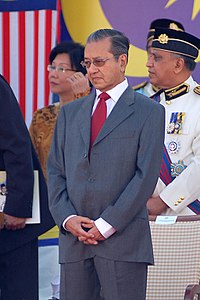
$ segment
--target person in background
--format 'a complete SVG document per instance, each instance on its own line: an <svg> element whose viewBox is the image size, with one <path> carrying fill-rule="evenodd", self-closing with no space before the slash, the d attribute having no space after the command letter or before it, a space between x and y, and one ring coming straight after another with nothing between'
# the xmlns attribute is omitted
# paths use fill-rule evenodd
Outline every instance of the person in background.
<svg viewBox="0 0 200 300"><path fill-rule="evenodd" d="M0 189L0 193L3 197L4 196L7 194L7 189L5 184L1 184Z"/></svg>
<svg viewBox="0 0 200 300"><path fill-rule="evenodd" d="M152 196L147 203L149 214L156 215L162 214L169 215L185 215L200 214L200 187L199 183L200 173L200 86L192 79L192 73L195 68L200 46L200 39L186 32L163 28L156 28L152 45L151 54L149 55L147 65L151 84L160 87L160 102L165 109L166 114L165 137L165 148L160 176L155 190Z"/></svg>
<svg viewBox="0 0 200 300"><path fill-rule="evenodd" d="M17 101L9 85L4 78L0 75L0 103L1 107L0 122L0 170L6 172L6 181L7 191L5 204L3 210L0 214L0 300L38 300L38 250L37 237L52 227L54 223L48 208L48 201L46 183L30 138L28 130L26 126ZM39 192L41 220L40 224L26 224L26 219L32 217L33 185L34 187L34 174L33 170L38 170L39 178Z"/></svg>
<svg viewBox="0 0 200 300"><path fill-rule="evenodd" d="M147 37L146 46L147 56L151 55L152 43L155 31L155 28L159 27L160 28L167 28L180 31L185 31L184 26L179 22L175 20L162 18L160 18L151 22ZM151 84L150 81L145 81L133 87L134 90L149 97L153 96L159 89L159 87L155 87L157 86Z"/></svg>
<svg viewBox="0 0 200 300"><path fill-rule="evenodd" d="M49 72L49 83L51 92L59 96L59 102L42 108L38 110L34 113L32 121L29 130L31 137L34 146L43 170L46 180L46 163L52 139L54 128L59 111L62 106L72 101L90 93L90 85L86 75L85 77L86 71L79 63L83 60L84 48L81 44L70 41L66 41L60 43L52 49L48 59L50 63L47 68Z"/></svg>
<svg viewBox="0 0 200 300"><path fill-rule="evenodd" d="M87 40L82 65L86 68L88 77L95 89L94 93L63 106L60 111L55 128L53 140L47 164L49 199L50 210L60 230L60 250L61 278L60 299L65 300L77 299L82 300L94 299L137 300L144 300L146 292L147 266L153 263L152 245L146 206L146 202L153 191L158 178L163 149L164 135L164 110L161 105L134 91L128 84L125 73L128 60L129 40L123 33L113 29L100 29L90 35Z"/></svg>
<svg viewBox="0 0 200 300"><path fill-rule="evenodd" d="M71 41L64 41L55 46L50 52L49 59L50 64L48 65L50 90L53 93L59 96L59 102L42 108L38 110L34 113L32 121L29 130L33 144L37 153L45 177L47 180L46 169L46 165L55 125L58 114L62 106L81 97L90 93L90 85L86 75L86 70L82 67L80 63L83 59L84 55L84 48L81 44ZM52 277L51 283L53 292L52 297L57 298L58 291L55 293L54 281L58 282L59 274ZM58 230L56 225L51 231L46 233L45 237L50 235L51 237L58 238ZM60 289L56 284L56 291Z"/></svg>

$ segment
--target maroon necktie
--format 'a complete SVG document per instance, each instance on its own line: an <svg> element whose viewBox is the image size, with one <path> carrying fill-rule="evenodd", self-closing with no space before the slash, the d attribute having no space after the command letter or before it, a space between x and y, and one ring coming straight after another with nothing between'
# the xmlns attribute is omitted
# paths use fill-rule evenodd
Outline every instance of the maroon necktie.
<svg viewBox="0 0 200 300"><path fill-rule="evenodd" d="M92 116L91 123L91 134L90 143L90 147L92 146L96 138L104 123L106 119L107 114L107 110L106 101L111 97L106 93L104 92L99 95L99 97L100 99L94 112Z"/></svg>

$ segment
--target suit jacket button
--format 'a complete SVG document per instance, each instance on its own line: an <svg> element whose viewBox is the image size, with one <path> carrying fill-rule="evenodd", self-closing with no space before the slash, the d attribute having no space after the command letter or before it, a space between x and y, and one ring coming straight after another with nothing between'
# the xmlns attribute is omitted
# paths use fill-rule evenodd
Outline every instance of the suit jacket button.
<svg viewBox="0 0 200 300"><path fill-rule="evenodd" d="M84 153L83 157L86 158L87 158L87 153Z"/></svg>
<svg viewBox="0 0 200 300"><path fill-rule="evenodd" d="M90 183L91 181L91 183L95 181L95 179L90 177L88 180Z"/></svg>

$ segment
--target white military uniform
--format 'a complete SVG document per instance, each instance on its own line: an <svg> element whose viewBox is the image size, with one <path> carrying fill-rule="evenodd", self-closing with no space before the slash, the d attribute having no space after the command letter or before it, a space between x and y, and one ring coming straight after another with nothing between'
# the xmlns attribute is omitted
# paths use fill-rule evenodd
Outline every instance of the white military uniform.
<svg viewBox="0 0 200 300"><path fill-rule="evenodd" d="M175 167L182 161L181 164L187 166L169 185L165 186L161 179L159 178L153 197L160 196L161 198L170 208L163 214L168 215L189 215L196 214L186 206L198 198L200 200L200 86L190 77L184 84L161 93L160 96L161 100L160 102L166 109L166 121L165 145L171 160ZM182 126L178 133L173 131L174 121L173 119L178 118L178 113L185 113L185 115L182 119Z"/></svg>

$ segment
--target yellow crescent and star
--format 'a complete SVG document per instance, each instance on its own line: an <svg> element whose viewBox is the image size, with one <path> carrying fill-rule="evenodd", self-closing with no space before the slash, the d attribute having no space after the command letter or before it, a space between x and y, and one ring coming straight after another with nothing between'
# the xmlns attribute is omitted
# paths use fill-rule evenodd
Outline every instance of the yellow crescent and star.
<svg viewBox="0 0 200 300"><path fill-rule="evenodd" d="M200 12L200 1L198 0L194 0L193 7L192 15L191 19L194 20L199 12ZM178 1L181 1L179 0L169 0L165 7L166 8L170 7L172 5Z"/></svg>
<svg viewBox="0 0 200 300"><path fill-rule="evenodd" d="M73 40L77 41L85 45L86 39L90 33L101 28L112 28L102 9L101 5L99 0L84 0L86 1L75 0L71 1L61 0L62 8L63 15L67 29ZM148 75L146 65L147 55L145 50L139 48L131 44L129 52L129 62L126 71L126 76L137 77L147 77ZM200 11L200 0L193 0L193 9L192 13L191 20L194 20ZM165 6L165 10L166 9L181 0L169 0ZM95 11L95 14L91 13Z"/></svg>

